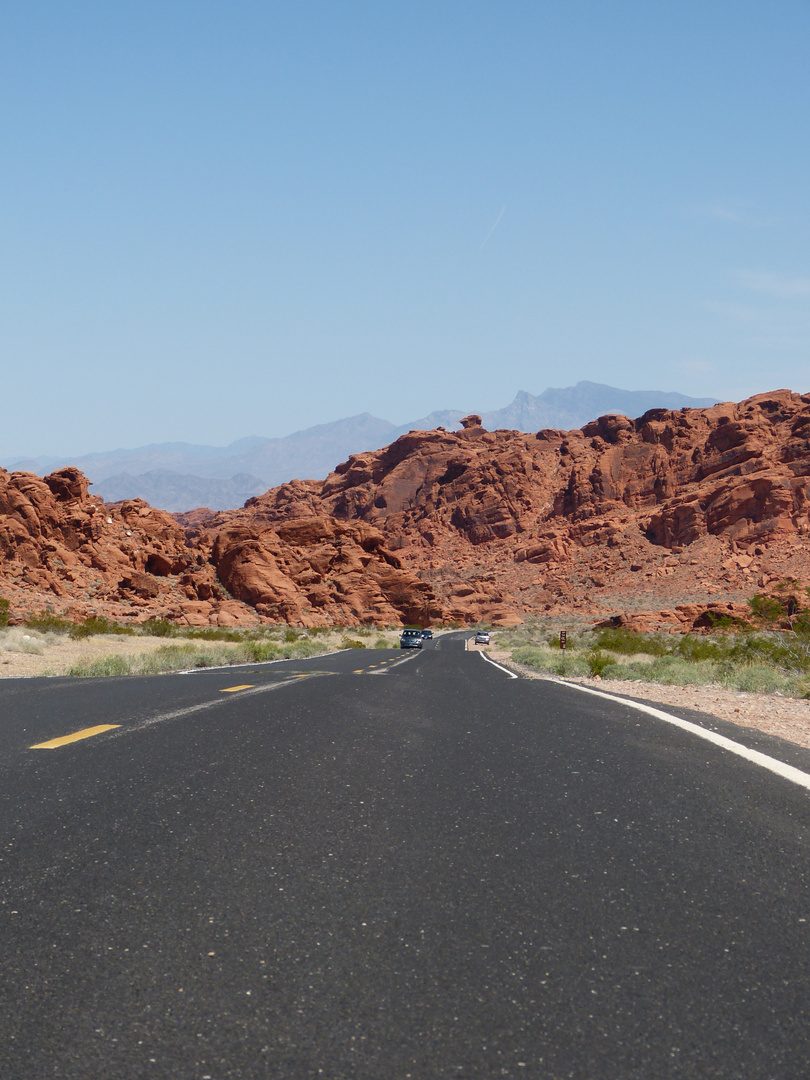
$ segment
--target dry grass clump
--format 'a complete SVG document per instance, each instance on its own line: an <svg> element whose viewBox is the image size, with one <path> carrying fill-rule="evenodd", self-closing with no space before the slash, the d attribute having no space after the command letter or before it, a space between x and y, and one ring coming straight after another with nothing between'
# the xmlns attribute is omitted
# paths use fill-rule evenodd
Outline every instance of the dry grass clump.
<svg viewBox="0 0 810 1080"><path fill-rule="evenodd" d="M57 639L56 635L41 632L22 627L7 627L0 629L0 652L21 653L36 655L41 655L48 644L53 644Z"/></svg>
<svg viewBox="0 0 810 1080"><path fill-rule="evenodd" d="M173 641L148 652L105 656L81 662L70 667L67 674L77 677L88 677L155 674L176 671L288 659L301 659L349 648L366 648L365 642L347 636L343 630L328 629L300 630L287 627L260 632L220 631L216 628L193 631ZM397 632L392 631L377 640L385 642L382 647L393 648Z"/></svg>
<svg viewBox="0 0 810 1080"><path fill-rule="evenodd" d="M93 617L75 625L46 611L15 628L2 624L8 610L0 608L0 677L70 675L82 677L156 673L197 668L304 658L348 648L397 648L399 628L354 627L294 628L285 624L261 627L181 627L165 619L151 619L137 626L124 626Z"/></svg>

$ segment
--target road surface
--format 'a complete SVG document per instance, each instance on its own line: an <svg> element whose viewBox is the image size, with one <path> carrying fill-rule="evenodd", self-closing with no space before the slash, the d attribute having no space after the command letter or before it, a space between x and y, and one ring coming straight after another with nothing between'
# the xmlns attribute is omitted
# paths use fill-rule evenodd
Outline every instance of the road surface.
<svg viewBox="0 0 810 1080"><path fill-rule="evenodd" d="M554 683L516 679L464 647L464 635L450 635L417 652L355 651L307 660L148 678L7 680L0 685L0 1073L3 1080L217 1080L455 1078L800 1080L810 1073L808 839L810 792L800 785L631 706ZM692 714L691 719L810 774L810 754L789 744ZM62 738L104 728L70 743Z"/></svg>

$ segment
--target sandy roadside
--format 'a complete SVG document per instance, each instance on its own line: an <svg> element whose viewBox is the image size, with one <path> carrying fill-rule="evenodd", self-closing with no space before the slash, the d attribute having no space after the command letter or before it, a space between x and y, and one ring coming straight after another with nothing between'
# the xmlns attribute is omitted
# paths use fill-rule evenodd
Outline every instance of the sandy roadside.
<svg viewBox="0 0 810 1080"><path fill-rule="evenodd" d="M199 646L227 644L182 638L114 635L95 635L83 639L75 640L61 634L39 632L22 627L0 630L0 678L20 678L67 675L72 667L114 655L127 656L149 653L168 645L194 644ZM355 637L350 630L338 630L320 635L318 640L324 651L335 651L345 647L344 640ZM367 647L371 647L382 636L395 648L398 641L398 630L379 630L372 637L363 640Z"/></svg>
<svg viewBox="0 0 810 1080"><path fill-rule="evenodd" d="M151 652L170 643L166 638L141 636L99 635L79 640L74 640L64 635L38 634L32 631L16 630L0 634L0 678L34 677L46 675L65 675L75 665L114 655L133 655Z"/></svg>

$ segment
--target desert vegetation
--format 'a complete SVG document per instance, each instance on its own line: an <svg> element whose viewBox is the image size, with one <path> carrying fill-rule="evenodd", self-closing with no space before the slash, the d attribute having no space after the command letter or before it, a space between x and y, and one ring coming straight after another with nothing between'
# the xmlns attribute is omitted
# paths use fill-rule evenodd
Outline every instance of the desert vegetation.
<svg viewBox="0 0 810 1080"><path fill-rule="evenodd" d="M48 611L29 617L21 625L11 626L1 618L8 611L0 606L0 653L48 656L60 643L118 639L127 639L127 650L81 659L60 673L81 677L150 674L189 669L304 658L344 649L396 648L399 630L373 627L330 627L305 630L283 625L258 628L183 627L164 619L150 619L137 626L120 624L95 616L75 624ZM43 674L56 674L51 669Z"/></svg>
<svg viewBox="0 0 810 1080"><path fill-rule="evenodd" d="M738 623L721 624L710 632L687 634L637 633L620 627L568 632L565 651L560 646L559 629L548 624L497 633L497 645L509 652L516 664L565 677L597 677L606 680L644 681L677 686L717 686L742 692L773 693L803 699L810 698L810 611L805 607L807 590L800 590L797 582L787 581L776 587L774 595L752 597L748 604L755 627L742 628Z"/></svg>

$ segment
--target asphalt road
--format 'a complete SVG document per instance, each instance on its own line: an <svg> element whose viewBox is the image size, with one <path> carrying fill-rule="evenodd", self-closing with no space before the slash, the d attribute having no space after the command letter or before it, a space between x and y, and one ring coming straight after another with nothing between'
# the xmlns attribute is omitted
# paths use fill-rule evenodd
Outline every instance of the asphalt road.
<svg viewBox="0 0 810 1080"><path fill-rule="evenodd" d="M279 1078L495 1078L802 1080L810 1075L809 790L628 705L584 694L561 684L516 679L463 648L462 636L441 638L420 653L356 651L325 658L154 678L9 680L0 684L0 1072L1 1080L275 1080ZM794 747L692 714L691 718L810 772L810 755ZM118 725L79 741L33 750L44 742L101 725Z"/></svg>

